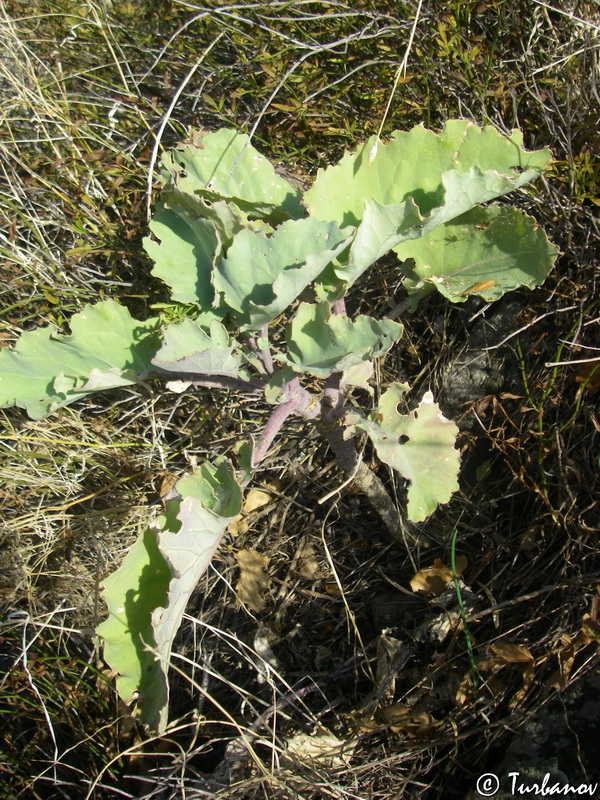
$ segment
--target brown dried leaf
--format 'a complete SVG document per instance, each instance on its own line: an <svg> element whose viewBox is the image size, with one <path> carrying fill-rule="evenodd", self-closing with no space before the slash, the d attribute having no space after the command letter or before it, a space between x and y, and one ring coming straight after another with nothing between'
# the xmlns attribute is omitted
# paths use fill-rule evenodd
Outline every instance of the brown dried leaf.
<svg viewBox="0 0 600 800"><path fill-rule="evenodd" d="M413 577L410 582L411 589L415 592L421 591L438 596L444 592L449 582L453 580L453 575L451 567L444 565L440 558L436 558L432 566L420 569ZM468 561L464 555L461 555L456 558L456 572L459 577L466 568Z"/></svg>
<svg viewBox="0 0 600 800"><path fill-rule="evenodd" d="M394 733L406 732L410 737L417 738L424 738L430 735L435 729L436 721L432 715L427 712L420 712L415 709L412 709L400 703L394 703L394 704L381 708L376 713L376 719L382 724L389 727Z"/></svg>
<svg viewBox="0 0 600 800"><path fill-rule="evenodd" d="M515 710L527 694L534 680L535 674L535 664L531 662L522 670L523 686L511 697L508 706L511 711Z"/></svg>
<svg viewBox="0 0 600 800"><path fill-rule="evenodd" d="M300 577L311 581L317 579L320 573L320 568L319 563L316 557L316 552L314 546L307 536L304 536L296 551L292 571L295 577Z"/></svg>
<svg viewBox="0 0 600 800"><path fill-rule="evenodd" d="M589 614L584 614L582 620L582 634L586 642L597 641L600 639L600 622Z"/></svg>
<svg viewBox="0 0 600 800"><path fill-rule="evenodd" d="M362 732L370 732L378 729L380 726L371 714L360 712L353 712L350 716L358 728Z"/></svg>
<svg viewBox="0 0 600 800"><path fill-rule="evenodd" d="M561 691L565 689L567 685L575 658L576 652L575 644L565 632L561 637L563 645L557 653L559 667L547 680L545 684L545 691L547 692L552 688Z"/></svg>
<svg viewBox="0 0 600 800"><path fill-rule="evenodd" d="M268 590L270 583L270 577L265 570L268 564L268 558L254 550L244 549L235 554L240 570L240 577L236 587L236 593L239 601L247 605L253 612L260 612L267 606L262 594Z"/></svg>
<svg viewBox="0 0 600 800"><path fill-rule="evenodd" d="M252 488L246 495L240 515L228 525L228 531L234 535L243 534L249 530L249 526L248 517L254 512L271 502L271 494L266 491L256 488Z"/></svg>
<svg viewBox="0 0 600 800"><path fill-rule="evenodd" d="M456 691L455 700L457 706L462 707L473 701L476 695L473 689L473 676L471 672L467 672L463 677ZM501 700L506 692L506 686L496 675L492 675L486 679L480 689L493 697L497 701ZM478 664L478 669L481 669L481 664Z"/></svg>
<svg viewBox="0 0 600 800"><path fill-rule="evenodd" d="M338 583L338 582L333 579L329 579L324 582L324 587L327 594L333 597L342 597L342 592Z"/></svg>
<svg viewBox="0 0 600 800"><path fill-rule="evenodd" d="M489 648L493 655L498 661L500 665L505 664L533 662L534 657L526 646L504 643L492 644Z"/></svg>
<svg viewBox="0 0 600 800"><path fill-rule="evenodd" d="M331 768L347 767L356 745L357 741L345 741L324 730L312 736L304 733L298 733L288 740L285 756L291 756L306 764L317 762L319 766Z"/></svg>
<svg viewBox="0 0 600 800"><path fill-rule="evenodd" d="M252 488L247 494L243 506L243 513L247 515L271 502L271 494L263 490L255 488Z"/></svg>
<svg viewBox="0 0 600 800"><path fill-rule="evenodd" d="M161 504L165 507L168 501L177 497L175 486L180 477L173 473L165 471L159 473L155 485L158 492Z"/></svg>
<svg viewBox="0 0 600 800"><path fill-rule="evenodd" d="M472 673L468 672L462 679L456 691L455 700L457 706L462 707L466 705L473 697L473 682Z"/></svg>

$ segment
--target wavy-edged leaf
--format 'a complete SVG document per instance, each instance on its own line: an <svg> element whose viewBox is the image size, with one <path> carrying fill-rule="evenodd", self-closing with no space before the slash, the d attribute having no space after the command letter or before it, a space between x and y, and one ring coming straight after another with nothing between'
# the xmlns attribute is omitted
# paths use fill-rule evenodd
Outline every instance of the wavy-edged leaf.
<svg viewBox="0 0 600 800"><path fill-rule="evenodd" d="M170 325L163 332L164 343L152 360L153 364L163 370L180 373L211 375L219 375L244 378L239 370L242 360L242 355L233 352L235 347L230 341L228 333L224 326L216 320L211 321L209 333L205 331L192 319L186 319L179 323Z"/></svg>
<svg viewBox="0 0 600 800"><path fill-rule="evenodd" d="M319 171L313 186L303 195L310 214L320 219L334 220L343 225L356 225L363 217L366 201L370 199L382 205L402 204L409 196L413 197L423 216L429 216L434 208L444 203L443 173L451 171L461 174L476 166L481 173L494 172L508 179L496 188L502 193L519 187L539 176L550 160L549 150L525 151L522 146L522 134L516 129L509 138L490 126L480 127L466 120L449 120L438 134L419 126L405 132L395 131L388 143L378 142L375 158L369 159L377 138L373 136L353 153L347 153L338 164Z"/></svg>
<svg viewBox="0 0 600 800"><path fill-rule="evenodd" d="M396 132L388 144L379 146L375 157L371 162L366 154L371 152L375 139L371 139L353 155L346 155L339 164L320 172L312 189L304 196L312 214L359 226L345 264L335 270L337 277L349 285L390 249L404 245L405 253L414 241L480 204L512 191L540 174L549 159L548 151L525 152L521 147L522 137L517 131L509 139L490 127L480 128L463 120L448 121L439 135L418 126L409 132Z"/></svg>
<svg viewBox="0 0 600 800"><path fill-rule="evenodd" d="M196 304L204 311L211 311L215 296L211 280L213 266L220 249L220 242L214 226L209 220L197 218L181 207L176 209L160 206L150 223L150 229L158 241L149 237L144 238L143 243L145 250L155 263L152 274L160 278L170 287L172 299L179 302Z"/></svg>
<svg viewBox="0 0 600 800"><path fill-rule="evenodd" d="M141 375L151 370L151 360L159 346L158 319L154 318L141 322L132 318L127 309L112 299L88 306L70 319L71 336L62 334L50 326L22 334L14 348L5 348L0 351L0 408L16 405L27 410L30 417L38 419L94 391L134 384Z"/></svg>
<svg viewBox="0 0 600 800"><path fill-rule="evenodd" d="M419 249L418 240L429 235L435 236L435 231L449 220L453 220L483 203L514 188L514 179L492 172L482 173L476 166L463 173L453 171L445 172L441 177L444 188L443 203L432 210L429 216L422 217L412 197L408 197L404 202L398 205L382 205L373 200L367 200L363 216L351 247L347 264L335 270L339 278L351 283L382 256L391 250L400 247L403 253L410 252L411 248Z"/></svg>
<svg viewBox="0 0 600 800"><path fill-rule="evenodd" d="M278 226L270 236L243 230L236 235L226 257L217 263L213 281L216 289L223 293L224 302L237 312L241 330L258 331L284 311L310 283L318 277L329 263L347 247L354 233L354 229L341 229L334 223L305 218L287 221Z"/></svg>
<svg viewBox="0 0 600 800"><path fill-rule="evenodd" d="M359 431L367 434L373 443L380 458L409 481L407 493L407 517L414 522L422 521L434 511L438 504L447 502L458 487L458 474L460 466L460 455L454 446L458 430L455 423L445 418L433 400L432 392L426 392L418 408L406 415L399 414L397 408L409 386L394 382L381 397L379 405L366 419L356 411L345 416L348 427L345 437L349 438Z"/></svg>
<svg viewBox="0 0 600 800"><path fill-rule="evenodd" d="M103 581L103 595L109 610L109 617L97 629L104 642L104 658L117 675L118 692L126 704L137 700L135 712L144 724L162 733L166 726L168 710L168 669L173 641L182 619L189 597L207 568L229 523L241 512L241 489L236 482L230 463L222 461L215 467L205 462L194 475L187 476L177 483L176 490L182 499L168 501L165 514L139 537L130 550L119 569Z"/></svg>
<svg viewBox="0 0 600 800"><path fill-rule="evenodd" d="M147 646L155 650L157 645L151 617L153 609L166 606L171 574L169 566L158 546L157 533L160 525L173 525L176 529L179 524L172 513L168 522L165 516L156 525L148 527L132 545L119 568L103 581L102 593L108 608L108 618L98 626L97 632L104 642L104 660L114 670L117 677L117 691L127 706L137 698L144 709L144 720L153 727L159 727L159 720L168 701L168 686L164 672L157 664L155 655Z"/></svg>
<svg viewBox="0 0 600 800"><path fill-rule="evenodd" d="M374 200L367 199L362 220L359 225L346 262L335 268L336 277L350 285L364 272L381 257L400 242L417 238L422 235L423 219L413 199L409 197L402 203L395 205L383 205Z"/></svg>
<svg viewBox="0 0 600 800"><path fill-rule="evenodd" d="M293 319L286 329L286 340L289 354L278 358L297 372L307 372L318 377L326 377L335 372L341 372L364 361L385 354L401 336L404 327L400 324L386 319L379 321L367 316L359 316L354 321L342 315L331 314L329 304L326 302L318 304L301 303Z"/></svg>
<svg viewBox="0 0 600 800"><path fill-rule="evenodd" d="M301 204L301 193L276 172L272 164L253 147L247 135L226 128L204 135L198 145L187 146L166 153L162 160L163 167L170 178L170 185L182 192L194 196L199 195L210 201L222 199L233 200L243 211L262 217L272 216L280 219L305 217L306 213Z"/></svg>
<svg viewBox="0 0 600 800"><path fill-rule="evenodd" d="M222 252L226 252L236 234L244 229L266 233L271 233L273 229L267 220L253 218L230 199L207 200L200 194L193 195L185 194L177 189L171 187L164 190L161 197L161 208L166 208L180 214L189 216L193 219L203 219L212 225L220 243Z"/></svg>
<svg viewBox="0 0 600 800"><path fill-rule="evenodd" d="M560 250L547 240L547 236L531 217L516 209L508 207L492 205L484 208L477 208L441 226L417 241L406 242L394 248L400 259L405 262L401 269L408 278L403 282L409 293L409 300L414 308L421 298L436 289L452 302L462 302L471 294L477 294L489 302L499 299L505 293L523 286L532 288L542 283L551 270ZM414 268L407 260L414 259Z"/></svg>

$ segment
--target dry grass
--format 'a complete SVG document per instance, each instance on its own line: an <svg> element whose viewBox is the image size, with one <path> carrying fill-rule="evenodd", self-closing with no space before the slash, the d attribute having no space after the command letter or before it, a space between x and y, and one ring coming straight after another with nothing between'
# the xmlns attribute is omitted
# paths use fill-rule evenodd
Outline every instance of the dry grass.
<svg viewBox="0 0 600 800"><path fill-rule="evenodd" d="M376 798L464 796L529 713L598 664L597 634L583 615L598 608L598 419L584 367L562 363L593 356L598 343L598 161L598 2L572 2L555 11L537 0L433 3L425 0L405 75L400 81L384 132L422 122L434 128L457 114L504 129L522 127L528 147L550 145L557 161L547 180L514 200L543 225L564 253L546 286L520 297L501 356L512 388L465 404L461 441L468 464L461 493L424 525L433 548L407 556L386 539L379 522L356 494L346 494L319 507L317 499L341 482L324 447L290 429L263 477L279 480L274 502L253 518L250 530L227 540L193 599L173 659L172 726L160 740L146 737L119 706L90 633L103 612L97 588L151 515L162 473L184 471L190 458L230 450L244 418L259 427L264 412L232 397L203 396L200 410L190 397L162 397L157 386L99 395L38 423L13 410L1 412L0 645L1 776L6 798ZM146 220L148 172L154 153L185 136L189 125L254 130L255 144L302 179L378 129L414 18L412 3L195 3L94 2L1 2L0 263L3 344L11 344L22 330L51 322L63 327L74 310L101 296L117 296L140 317L165 298L140 247ZM534 658L529 672L508 662L481 674L481 690L475 698L468 685L471 668L463 632L456 628L440 645L422 627L442 611L407 588L416 569L447 556L452 529L459 529L458 550L469 557L464 601L478 662L498 642L526 646ZM392 353L380 367L382 384L398 374L443 391L445 369L471 347L474 326L488 314L474 302L450 309L431 298L407 324L415 346ZM268 559L267 609L255 614L236 603L237 550L256 548ZM361 293L361 310L385 311L386 297L398 291L392 264L383 264ZM377 669L389 676L386 700L412 708L413 721L368 716L365 706L377 690ZM289 751L298 734L325 731L345 745L329 760ZM393 639L403 642L387 668L383 653Z"/></svg>

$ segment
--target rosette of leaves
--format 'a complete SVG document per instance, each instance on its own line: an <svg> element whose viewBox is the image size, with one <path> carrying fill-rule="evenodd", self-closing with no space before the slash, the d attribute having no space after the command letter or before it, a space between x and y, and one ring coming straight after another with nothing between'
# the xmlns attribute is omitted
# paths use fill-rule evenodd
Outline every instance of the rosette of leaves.
<svg viewBox="0 0 600 800"><path fill-rule="evenodd" d="M491 301L514 288L540 284L551 268L558 252L530 217L509 206L490 203L539 176L550 161L547 150L525 151L519 132L505 137L494 129L455 119L436 134L421 127L394 133L387 145L371 140L318 174L313 186L303 195L240 133L222 129L164 155L162 163L163 189L144 246L154 265L151 272L165 283L173 304L187 310L185 319L168 325L159 318L136 321L125 307L111 299L87 307L71 318L69 335L50 327L24 332L15 345L0 350L0 407L18 406L37 419L95 392L155 379L165 379L167 388L210 387L262 394L273 409L264 429L252 446L241 447L237 472L229 461L206 462L178 482L163 514L144 530L114 574L105 579L103 593L110 613L99 629L108 662L116 674L120 694L152 729L165 730L168 706L167 670L172 644L190 594L207 567L230 521L240 512L243 492L287 418L294 414L315 421L341 463L380 508L387 491L361 461L353 442L355 435L367 433L381 459L407 481L407 518L421 522L456 490L460 458L454 445L456 426L444 418L429 392L413 412L400 412L408 386L393 383L382 396L377 408L362 411L346 401L354 386L372 391L373 362L400 340L404 327L391 319L347 316L344 298L358 278L383 255L392 250L398 254L398 269L414 307L427 292L438 290L454 303L474 292ZM394 514L381 516L392 529Z"/></svg>

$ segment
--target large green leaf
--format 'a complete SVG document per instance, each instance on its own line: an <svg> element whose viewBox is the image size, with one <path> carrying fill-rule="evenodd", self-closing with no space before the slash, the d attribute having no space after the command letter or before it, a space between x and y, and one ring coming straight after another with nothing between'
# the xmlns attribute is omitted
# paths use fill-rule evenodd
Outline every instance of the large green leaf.
<svg viewBox="0 0 600 800"><path fill-rule="evenodd" d="M86 306L70 320L71 335L63 335L51 326L24 333L13 349L5 348L0 351L0 408L15 405L26 409L30 417L37 419L92 392L136 383L139 375L152 369L151 360L159 346L158 321L155 317L144 322L133 319L127 310L114 300L107 300L92 306Z"/></svg>
<svg viewBox="0 0 600 800"><path fill-rule="evenodd" d="M510 137L504 136L491 126L481 128L465 120L450 120L438 134L418 126L407 132L395 131L389 143L379 143L373 158L376 137L372 137L354 153L345 155L337 165L320 170L312 188L304 196L310 214L320 219L334 220L343 225L356 225L363 217L366 201L370 199L382 205L402 204L408 196L413 197L422 215L427 216L437 207L444 204L444 195L451 187L442 183L443 174L452 171L460 175L476 167L480 173L494 173L507 179L496 186L501 194L523 185L541 174L550 159L550 153L546 150L527 152L522 148L522 134L515 129Z"/></svg>
<svg viewBox="0 0 600 800"><path fill-rule="evenodd" d="M430 392L426 393L417 409L406 415L399 414L397 408L409 386L394 382L381 397L379 405L366 419L358 412L351 412L346 417L347 426L346 439L360 432L367 433L373 443L380 458L409 481L407 493L407 517L414 522L422 521L433 512L439 503L445 503L458 488L458 475L461 457L455 447L455 440L458 433L458 427L442 415Z"/></svg>
<svg viewBox="0 0 600 800"><path fill-rule="evenodd" d="M307 372L318 377L326 377L335 372L341 372L364 361L384 354L402 336L403 326L390 320L376 320L367 316L359 316L354 321L342 315L331 314L329 304L324 302L317 305L302 302L286 331L288 354L278 358L297 372Z"/></svg>
<svg viewBox="0 0 600 800"><path fill-rule="evenodd" d="M339 164L320 172L312 189L304 196L312 215L359 226L345 263L335 269L337 277L349 285L390 249L405 243L404 252L410 251L411 243L478 205L511 191L538 176L549 159L548 151L525 152L521 147L522 137L517 131L510 137L504 137L491 127L479 128L463 120L449 121L439 135L418 126L409 132L396 132L389 143L379 145L375 156L370 158L376 139L371 139L354 154L345 156Z"/></svg>
<svg viewBox="0 0 600 800"><path fill-rule="evenodd" d="M133 544L118 569L103 581L102 593L108 607L109 617L96 629L104 644L104 660L116 673L118 694L128 706L137 698L147 723L156 728L168 701L168 686L164 670L157 665L156 656L147 646L156 651L157 644L152 622L153 609L166 606L171 574L169 566L158 546L157 533L161 526L173 525L177 530L179 523L172 513L169 520L164 516L156 525L148 527Z"/></svg>
<svg viewBox="0 0 600 800"><path fill-rule="evenodd" d="M306 218L287 221L278 226L270 236L243 230L236 235L226 257L217 263L214 278L215 288L223 293L224 302L237 312L240 329L258 331L284 311L301 293L349 243L354 233L354 229L339 229L335 223Z"/></svg>
<svg viewBox="0 0 600 800"><path fill-rule="evenodd" d="M422 217L412 197L397 205L382 205L373 200L367 200L363 217L349 253L347 263L336 270L338 277L351 283L379 258L390 250L403 245L402 253L411 252L411 248L419 249L418 241L430 235L434 236L443 224L456 218L514 187L514 179L491 172L483 173L474 166L466 172L448 171L441 176L444 189L444 202L433 209L428 217ZM432 262L437 268L438 262Z"/></svg>
<svg viewBox="0 0 600 800"><path fill-rule="evenodd" d="M504 293L523 286L531 288L541 284L551 270L559 252L558 248L549 242L543 230L538 227L534 219L513 208L492 205L484 208L477 208L437 228L429 234L416 241L405 242L394 248L400 259L405 262L401 270L408 276L404 283L409 293L409 299L413 307L425 295L436 289L452 302L462 302L471 294L478 294L489 302L499 299ZM414 267L409 260L414 259Z"/></svg>
<svg viewBox="0 0 600 800"><path fill-rule="evenodd" d="M209 333L205 332L198 324L190 319L186 319L182 322L168 326L163 333L164 343L152 361L155 366L171 372L210 375L220 375L234 377L243 377L239 371L242 360L241 355L235 354L226 329L216 319L211 323Z"/></svg>
<svg viewBox="0 0 600 800"><path fill-rule="evenodd" d="M223 461L216 468L205 462L194 475L187 476L177 483L176 489L181 499L168 501L165 514L139 537L118 569L103 582L103 595L109 610L108 618L97 629L104 642L104 659L116 673L119 694L127 705L137 700L135 712L144 724L162 733L166 727L168 710L168 670L173 641L191 594L210 562L227 526L241 510L241 491L235 479L231 465Z"/></svg>
<svg viewBox="0 0 600 800"><path fill-rule="evenodd" d="M214 226L209 220L196 218L186 210L180 207L176 209L161 206L156 212L150 224L150 229L159 241L145 236L143 243L145 250L155 263L152 274L162 279L171 289L171 298L177 302L197 304L204 311L211 310L214 300L214 291L211 281L212 270L217 255L220 251L220 242Z"/></svg>
<svg viewBox="0 0 600 800"><path fill-rule="evenodd" d="M338 266L334 267L337 278L350 285L364 272L381 257L400 242L416 239L422 235L423 219L412 197L408 197L403 203L392 205L382 205L374 200L367 200L362 221L360 223L346 261Z"/></svg>
<svg viewBox="0 0 600 800"><path fill-rule="evenodd" d="M231 200L206 200L200 195L185 195L177 190L171 190L164 193L162 204L176 213L184 212L196 219L203 219L211 224L219 240L222 252L226 252L236 234L243 229L268 233L274 229L264 219L252 219L247 213L243 211Z"/></svg>
<svg viewBox="0 0 600 800"><path fill-rule="evenodd" d="M222 199L233 200L243 211L262 217L272 216L280 219L304 217L306 213L300 202L301 193L276 172L272 164L251 145L247 136L228 129L222 129L203 136L198 144L171 151L163 156L162 163L169 178L169 184L185 194L201 196L210 201Z"/></svg>

